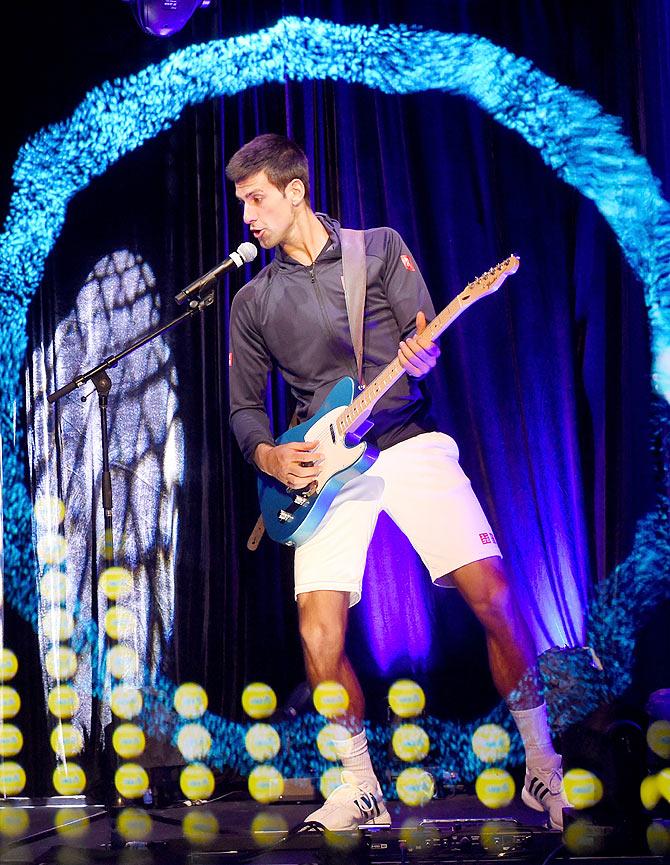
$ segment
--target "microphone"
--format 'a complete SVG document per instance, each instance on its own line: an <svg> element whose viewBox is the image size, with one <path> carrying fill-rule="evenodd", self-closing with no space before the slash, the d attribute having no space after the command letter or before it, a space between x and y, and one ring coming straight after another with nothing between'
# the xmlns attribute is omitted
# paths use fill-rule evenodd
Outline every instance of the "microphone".
<svg viewBox="0 0 670 865"><path fill-rule="evenodd" d="M233 267L240 268L244 263L248 263L254 260L258 253L257 247L253 244L249 242L244 242L222 262L186 287L176 295L175 299L178 304L181 304L193 295L198 294L203 287Z"/></svg>

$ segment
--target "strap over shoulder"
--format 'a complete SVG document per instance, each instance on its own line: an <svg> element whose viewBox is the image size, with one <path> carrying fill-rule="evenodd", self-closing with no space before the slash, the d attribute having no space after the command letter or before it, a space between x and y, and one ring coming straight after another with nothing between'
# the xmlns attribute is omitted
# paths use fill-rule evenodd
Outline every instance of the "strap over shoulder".
<svg viewBox="0 0 670 865"><path fill-rule="evenodd" d="M353 346L357 364L358 384L364 384L363 377L363 327L366 291L367 273L365 245L365 236L362 230L347 229L343 228L340 232L343 270L342 279Z"/></svg>

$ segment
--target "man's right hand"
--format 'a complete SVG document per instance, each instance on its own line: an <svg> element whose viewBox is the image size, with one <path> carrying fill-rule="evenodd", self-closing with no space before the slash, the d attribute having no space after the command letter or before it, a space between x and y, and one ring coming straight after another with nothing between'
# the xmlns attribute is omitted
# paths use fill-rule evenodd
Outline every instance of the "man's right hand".
<svg viewBox="0 0 670 865"><path fill-rule="evenodd" d="M323 455L315 450L319 443L314 442L291 442L275 446L264 443L259 444L255 450L253 459L260 470L276 478L288 488L299 489L307 486L318 477L320 471L319 464L323 459Z"/></svg>

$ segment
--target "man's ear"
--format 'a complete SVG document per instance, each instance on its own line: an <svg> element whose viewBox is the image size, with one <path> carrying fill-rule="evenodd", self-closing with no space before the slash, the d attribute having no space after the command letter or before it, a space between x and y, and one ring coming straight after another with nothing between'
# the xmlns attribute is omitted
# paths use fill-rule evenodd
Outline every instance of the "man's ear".
<svg viewBox="0 0 670 865"><path fill-rule="evenodd" d="M285 190L285 194L293 206L297 206L305 199L305 187L303 182L297 178L293 178L287 186Z"/></svg>

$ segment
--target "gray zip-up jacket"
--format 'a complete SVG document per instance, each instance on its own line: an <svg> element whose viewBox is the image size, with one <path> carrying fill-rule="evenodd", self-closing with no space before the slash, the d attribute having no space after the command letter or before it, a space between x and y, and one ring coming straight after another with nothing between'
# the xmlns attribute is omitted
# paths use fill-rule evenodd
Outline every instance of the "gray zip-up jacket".
<svg viewBox="0 0 670 865"><path fill-rule="evenodd" d="M341 278L342 264L338 222L323 214L317 214L331 237L312 266L302 265L277 248L274 260L238 292L232 303L230 333L230 423L245 458L250 461L259 443L274 443L265 403L268 373L275 363L296 399L299 422L306 420L316 412L332 387L344 376L358 377ZM364 322L364 381L369 382L396 357L400 340L414 333L416 313L422 309L429 321L436 315L426 285L406 245L395 230L384 227L366 230L367 287ZM375 427L364 437L382 449L423 432L436 430L422 383L406 374L377 403L370 417Z"/></svg>

